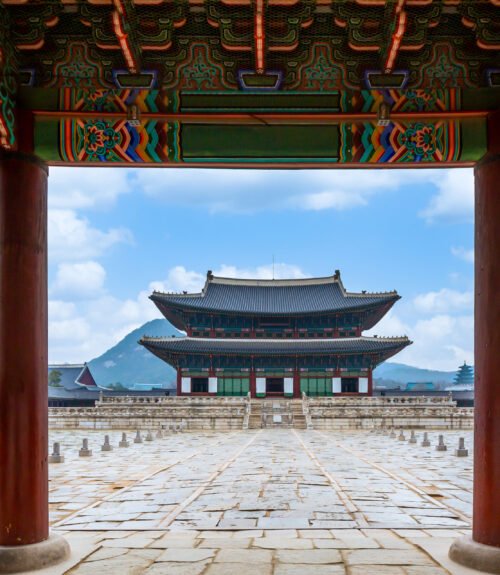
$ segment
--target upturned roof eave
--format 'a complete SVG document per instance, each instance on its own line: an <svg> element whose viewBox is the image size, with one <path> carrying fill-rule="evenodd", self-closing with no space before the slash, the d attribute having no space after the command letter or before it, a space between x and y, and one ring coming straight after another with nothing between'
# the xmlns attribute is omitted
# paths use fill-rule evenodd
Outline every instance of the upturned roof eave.
<svg viewBox="0 0 500 575"><path fill-rule="evenodd" d="M360 302L354 305L347 307L334 307L317 310L285 311L270 311L227 309L222 309L216 306L212 307L200 306L194 305L189 302L191 294L163 294L159 292L155 292L149 297L153 302L172 309L179 309L196 312L216 313L222 315L261 316L299 317L305 315L340 314L366 310L384 306L391 302L391 307L402 297L396 292L389 292L382 294L350 294L346 297L346 301L349 297L378 298L378 301L364 302ZM179 301L178 298L182 299L186 298L186 301ZM204 297L197 294L197 299Z"/></svg>
<svg viewBox="0 0 500 575"><path fill-rule="evenodd" d="M258 339L209 338L171 337L152 337L144 336L137 342L153 352L153 350L179 356L186 355L205 355L209 354L218 355L282 355L286 356L305 355L352 355L361 353L371 355L395 350L395 353L414 343L406 336L389 338L385 337L366 337L326 339L328 338L278 340ZM191 350L175 349L179 341L194 341L199 344L206 341L208 345L216 343L237 343L243 346L250 343L263 344L263 343L274 344L275 348L268 351L241 349L236 348L232 350L216 350L209 351L205 349ZM319 344L331 341L354 341L361 343L369 341L386 344L374 349L354 349L350 350L334 349L300 349L300 346L312 342ZM296 350L280 349L280 343L284 346L289 344L298 346ZM154 345L159 344L175 343L173 347Z"/></svg>

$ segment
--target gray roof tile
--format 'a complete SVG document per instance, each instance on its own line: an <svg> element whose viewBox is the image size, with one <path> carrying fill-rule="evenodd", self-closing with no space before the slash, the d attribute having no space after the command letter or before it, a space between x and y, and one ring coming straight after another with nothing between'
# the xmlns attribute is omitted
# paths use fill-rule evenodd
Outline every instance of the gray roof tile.
<svg viewBox="0 0 500 575"><path fill-rule="evenodd" d="M347 338L289 339L228 339L179 337L181 338L155 338L143 337L139 342L154 353L166 352L172 354L196 354L243 355L247 354L258 355L297 355L328 354L373 353L402 349L412 342L406 337L390 338L366 337Z"/></svg>
<svg viewBox="0 0 500 575"><path fill-rule="evenodd" d="M389 303L394 303L399 297L396 292L372 293L350 293L345 291L339 275L329 277L294 280L242 280L216 277L209 275L203 291L198 294L171 294L154 292L150 298L158 305L204 310L253 314L279 314L283 315L341 311L345 311Z"/></svg>

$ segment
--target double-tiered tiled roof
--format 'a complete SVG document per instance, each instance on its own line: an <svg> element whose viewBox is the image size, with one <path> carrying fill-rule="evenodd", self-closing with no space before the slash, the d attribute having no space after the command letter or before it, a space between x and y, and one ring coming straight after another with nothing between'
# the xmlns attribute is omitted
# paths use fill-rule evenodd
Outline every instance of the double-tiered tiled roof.
<svg viewBox="0 0 500 575"><path fill-rule="evenodd" d="M395 291L376 293L353 293L345 291L338 270L333 276L318 278L278 280L255 280L215 277L209 272L203 290L199 293L190 294L186 293L179 294L154 292L150 297L169 320L176 324L175 310L215 312L224 314L293 316L311 314L325 314L382 308L384 314L400 297Z"/></svg>
<svg viewBox="0 0 500 575"><path fill-rule="evenodd" d="M379 293L352 293L345 290L340 277L340 272L336 271L333 276L317 278L277 280L239 279L216 277L209 271L203 290L199 293L174 294L154 292L151 298L166 317L181 330L192 314L203 312L223 317L247 315L256 318L274 316L283 318L296 316L306 320L313 315L329 315L356 314L361 329L369 329L381 318L400 297L395 291ZM217 331L209 337L142 338L140 343L163 360L175 365L182 356L215 356L263 357L278 356L297 357L363 355L372 357L371 362L375 365L395 354L411 343L407 337L388 338L370 337L325 337L326 331L321 332L321 337L307 337L306 333L288 330L277 337L263 337L265 330L258 334L242 333L240 337L220 337ZM224 320L220 320L219 325L224 325Z"/></svg>

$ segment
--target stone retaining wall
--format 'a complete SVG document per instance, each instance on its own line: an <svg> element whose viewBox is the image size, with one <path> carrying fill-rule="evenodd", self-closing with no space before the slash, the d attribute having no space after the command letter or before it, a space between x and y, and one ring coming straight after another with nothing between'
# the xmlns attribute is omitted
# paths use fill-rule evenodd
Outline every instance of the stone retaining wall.
<svg viewBox="0 0 500 575"><path fill-rule="evenodd" d="M166 429L173 425L183 425L184 429L203 430L229 430L242 429L247 409L248 402L246 398L176 398L162 397L158 398L142 397L132 398L105 398L100 400L94 408L49 408L49 424L52 429L73 429L77 428L88 429Z"/></svg>
<svg viewBox="0 0 500 575"><path fill-rule="evenodd" d="M182 425L185 430L235 430L248 428L251 405L248 397L169 397L161 398L135 397L131 398L105 398L97 403L95 408L49 408L49 424L52 429L166 429L173 425ZM308 428L324 430L343 429L372 429L382 427L440 429L473 429L473 408L457 408L456 403L447 397L340 397L318 398L303 397L303 411Z"/></svg>
<svg viewBox="0 0 500 575"><path fill-rule="evenodd" d="M339 429L371 429L383 427L389 428L456 429L473 429L473 408L458 408L453 400L449 397L422 397L376 397L354 398L305 398L310 421L313 428L326 430Z"/></svg>

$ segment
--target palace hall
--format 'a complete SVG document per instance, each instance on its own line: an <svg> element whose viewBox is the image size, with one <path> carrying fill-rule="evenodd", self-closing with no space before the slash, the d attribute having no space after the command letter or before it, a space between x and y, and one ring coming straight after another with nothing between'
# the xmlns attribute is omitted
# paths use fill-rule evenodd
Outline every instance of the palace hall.
<svg viewBox="0 0 500 575"><path fill-rule="evenodd" d="M374 293L352 293L345 291L338 269L333 276L307 279L253 280L214 277L209 270L203 291L198 294L169 294L154 292L150 297L165 317L178 329L186 332L187 337L153 338L144 337L140 342L153 353L177 369L177 394L250 395L254 397L300 397L302 393L313 396L350 395L372 395L372 371L380 363L398 352L411 343L406 337L387 338L363 337L362 332L374 327L400 297L396 292Z"/></svg>

